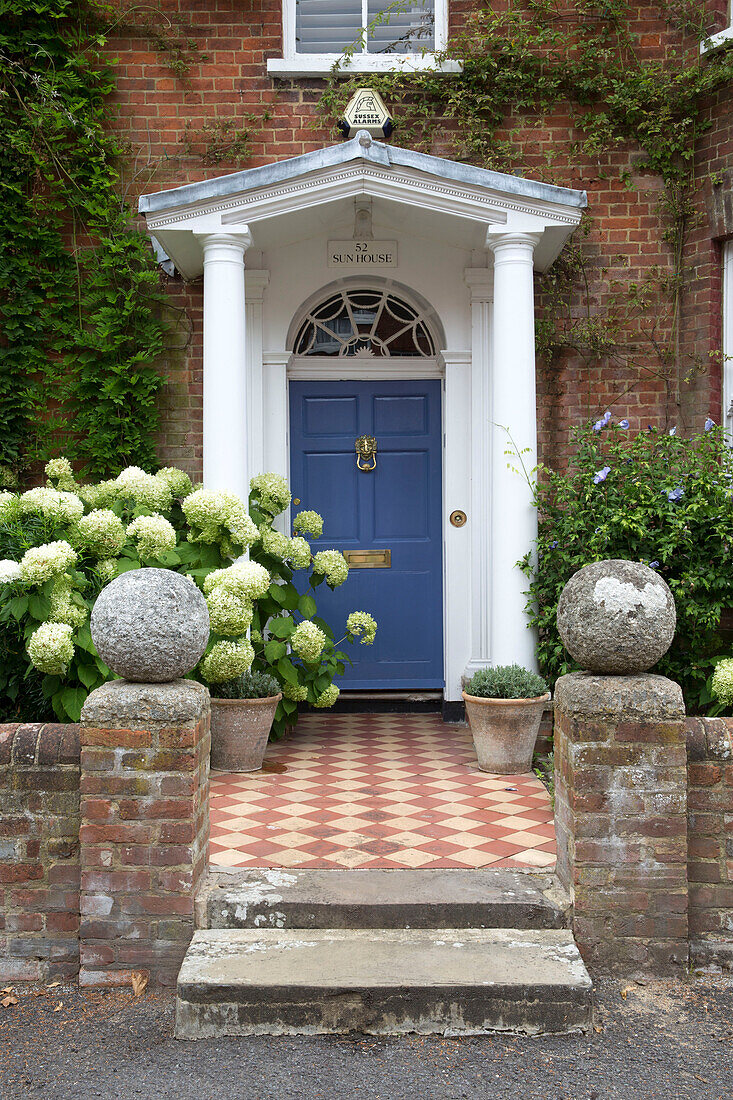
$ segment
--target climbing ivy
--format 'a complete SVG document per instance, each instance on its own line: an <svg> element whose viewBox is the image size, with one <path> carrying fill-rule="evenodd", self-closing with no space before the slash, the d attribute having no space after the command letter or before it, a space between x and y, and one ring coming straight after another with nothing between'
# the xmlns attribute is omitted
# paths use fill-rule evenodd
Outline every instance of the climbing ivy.
<svg viewBox="0 0 733 1100"><path fill-rule="evenodd" d="M628 157L611 156L635 147L644 158L635 162L635 171L662 178L660 210L671 255L671 266L650 270L642 283L611 271L611 292L601 304L594 300L589 275L591 217L543 281L537 336L538 351L550 362L569 350L596 361L610 357L642 372L660 374L670 388L709 365L700 357L683 358L679 348L680 299L685 283L684 246L695 219L694 155L699 135L710 125L704 110L711 96L730 85L733 74L733 51L715 51L700 59L698 43L706 37L706 16L697 0L672 0L656 4L660 39L670 43L664 48L647 46L648 19L638 31L639 5L623 0L521 0L501 10L482 9L467 17L466 23L437 60L461 62L461 72L449 77L434 71L345 77L345 65L358 43L348 49L333 70L320 103L320 122L338 119L355 88L369 82L392 104L399 121L393 141L429 150L436 139L460 158L505 172L525 171L521 156L528 147L536 152L530 129L548 129L559 112L571 119L563 149L545 151L546 169L531 174L559 184L567 181L555 163L558 155L598 164L598 176L616 171L630 190L635 186L628 172ZM649 328L650 310L656 324ZM399 0L388 11L401 9ZM627 168L612 168L621 160Z"/></svg>
<svg viewBox="0 0 733 1100"><path fill-rule="evenodd" d="M150 467L154 462L153 438L157 425L156 396L164 381L156 365L164 346L164 296L147 238L130 226L130 212L122 196L122 142L110 129L114 68L105 53L105 28L115 20L115 12L89 0L0 0L0 409L0 466L16 472L57 452L60 446L92 475L103 475L130 463Z"/></svg>

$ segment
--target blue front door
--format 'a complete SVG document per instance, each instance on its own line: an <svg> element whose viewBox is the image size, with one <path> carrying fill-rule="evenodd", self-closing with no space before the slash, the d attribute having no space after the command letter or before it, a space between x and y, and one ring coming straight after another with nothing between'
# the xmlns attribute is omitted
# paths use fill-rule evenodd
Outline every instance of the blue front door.
<svg viewBox="0 0 733 1100"><path fill-rule="evenodd" d="M347 582L332 593L325 583L317 588L318 614L328 622L338 639L344 635L347 614L353 610L369 611L380 624L373 646L343 646L354 662L340 682L342 687L354 689L426 689L443 687L442 600L441 409L439 380L382 382L328 381L291 382L290 391L291 480L293 496L301 501L293 510L315 510L324 517L324 537L312 542L313 550L335 548L344 551L376 551L378 558L390 557L389 567L351 568ZM376 468L370 473L358 469L354 441L365 434L377 440Z"/></svg>

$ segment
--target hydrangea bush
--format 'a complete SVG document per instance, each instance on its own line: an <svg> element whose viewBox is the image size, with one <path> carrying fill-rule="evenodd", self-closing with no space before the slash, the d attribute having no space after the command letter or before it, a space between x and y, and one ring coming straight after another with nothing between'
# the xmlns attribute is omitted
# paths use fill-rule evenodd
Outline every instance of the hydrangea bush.
<svg viewBox="0 0 733 1100"><path fill-rule="evenodd" d="M522 564L530 580L528 609L539 634L538 656L541 672L550 682L574 667L564 649L556 628L557 601L566 582L583 564L616 557L643 562L660 573L673 592L677 609L677 628L673 646L655 669L682 684L688 711L707 711L712 700L709 682L716 660L732 651L720 629L721 613L733 607L733 457L721 429L707 419L703 429L684 438L673 430L649 429L633 434L626 419L616 422L610 413L574 434L575 450L567 470L541 469L536 490L539 524L536 561L529 555Z"/></svg>
<svg viewBox="0 0 733 1100"><path fill-rule="evenodd" d="M250 671L274 676L283 694L274 724L277 736L297 720L299 701L319 707L332 706L339 694L333 678L344 672L346 656L336 645L331 627L316 616L315 588L324 581L333 588L347 581L349 566L337 550L320 551L313 557L306 535L321 537L323 520L315 511L294 516L292 538L274 525L291 500L285 478L262 473L252 480L249 508L233 493L194 488L185 472L169 467L154 474L129 466L116 478L92 485L78 485L68 459L58 457L46 466L48 484L22 493L0 492L0 681L4 719L42 720L52 716L76 722L87 694L112 675L96 653L89 627L90 611L102 587L123 572L143 566L168 567L191 576L204 591L212 628L208 648L195 673L221 695ZM367 612L357 611L348 616L344 640L373 643L377 624Z"/></svg>

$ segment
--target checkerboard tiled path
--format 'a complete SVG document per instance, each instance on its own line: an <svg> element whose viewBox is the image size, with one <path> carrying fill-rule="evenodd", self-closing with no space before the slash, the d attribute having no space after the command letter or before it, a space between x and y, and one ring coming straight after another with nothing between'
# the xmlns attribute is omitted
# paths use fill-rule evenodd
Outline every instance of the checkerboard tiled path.
<svg viewBox="0 0 733 1100"><path fill-rule="evenodd" d="M552 867L555 861L555 840L551 806L546 789L534 775L496 776L478 771L468 728L443 724L437 715L327 715L305 715L289 738L268 747L264 771L246 774L212 773L210 863L237 867L368 868L426 868L506 866Z"/></svg>

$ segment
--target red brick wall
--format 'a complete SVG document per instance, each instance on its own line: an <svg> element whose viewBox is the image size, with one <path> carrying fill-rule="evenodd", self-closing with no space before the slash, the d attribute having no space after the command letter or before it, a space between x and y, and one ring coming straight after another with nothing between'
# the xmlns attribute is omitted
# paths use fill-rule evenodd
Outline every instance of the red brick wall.
<svg viewBox="0 0 733 1100"><path fill-rule="evenodd" d="M118 124L135 157L135 176L125 181L133 205L138 192L162 189L299 154L339 140L337 133L318 126L315 108L325 86L321 80L277 80L267 76L266 59L281 55L281 0L216 0L163 0L157 16L141 11L138 18L165 28L167 18L180 22L181 34L197 45L188 75L180 79L172 74L170 52L158 49L144 28L111 39L110 51L118 60ZM587 245L592 309L603 307L613 293L615 280L642 280L655 265L668 274L673 269L670 247L664 239L665 221L658 209L660 180L642 169L639 149L620 146L595 158L579 158L569 112L560 107L538 127L535 118L511 117L496 137L509 139L517 152L516 170L532 177L587 190L593 226ZM569 352L553 363L538 366L539 442L544 461L558 460L567 452L568 432L574 424L611 406L635 426L699 423L708 413L720 419L720 365L692 382L661 378L648 341L640 347L623 348L619 359L597 361ZM172 354L165 367L169 383L163 398L163 424L159 444L161 460L183 466L196 478L201 475L201 283L185 286L177 276L170 281L171 299L180 320L181 351ZM718 250L705 217L691 229L685 255L691 270L682 310L681 374L686 375L690 358L720 347L720 287ZM704 185L709 173L730 162L732 140L730 96L721 93L707 110L713 128L700 136L696 166L698 209L704 213ZM639 4L634 29L641 31L648 56L663 56L676 46L690 57L697 56L697 42L683 40L660 18L660 5ZM244 155L217 155L218 128L232 123L235 133L250 128L252 137ZM450 5L451 28L455 30L476 7L474 0L458 0ZM451 157L450 127L439 125L429 151ZM655 340L668 338L672 313L665 307L655 311ZM707 0L710 28L725 25L725 0ZM619 175L629 171L630 187ZM577 313L583 307L579 297L573 305Z"/></svg>
<svg viewBox="0 0 733 1100"><path fill-rule="evenodd" d="M43 980L53 975L68 977L77 974L79 962L79 734L77 725L0 725L0 979Z"/></svg>
<svg viewBox="0 0 733 1100"><path fill-rule="evenodd" d="M733 969L733 719L689 718L687 723L688 781L688 864L690 944L691 960L694 965L720 965Z"/></svg>

